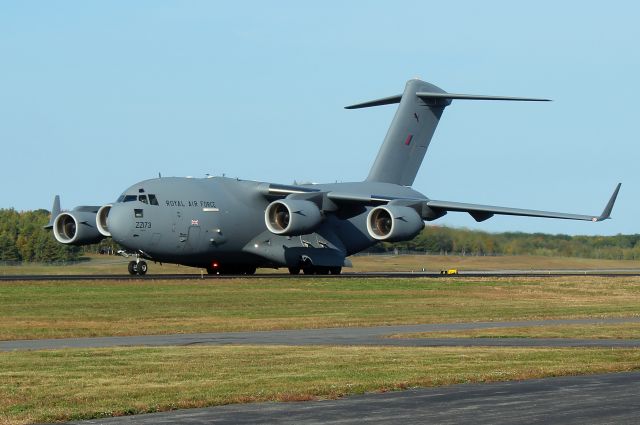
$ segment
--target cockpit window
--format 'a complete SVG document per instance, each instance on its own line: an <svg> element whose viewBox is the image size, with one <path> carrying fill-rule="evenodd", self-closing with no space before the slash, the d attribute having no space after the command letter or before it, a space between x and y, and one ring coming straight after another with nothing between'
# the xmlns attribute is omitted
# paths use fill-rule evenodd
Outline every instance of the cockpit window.
<svg viewBox="0 0 640 425"><path fill-rule="evenodd" d="M137 201L147 204L158 206L159 204L156 195L152 194L146 195L147 194L133 195L122 194L116 201L118 203L123 203Z"/></svg>

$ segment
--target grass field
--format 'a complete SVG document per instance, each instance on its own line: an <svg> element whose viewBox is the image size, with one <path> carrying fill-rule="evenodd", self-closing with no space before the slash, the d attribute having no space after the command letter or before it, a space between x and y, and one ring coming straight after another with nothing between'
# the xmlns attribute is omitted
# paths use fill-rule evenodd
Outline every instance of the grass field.
<svg viewBox="0 0 640 425"><path fill-rule="evenodd" d="M558 325L523 327L494 328L490 329L478 329L459 331L407 333L393 335L392 338L566 338L589 339L640 339L640 323L619 323L621 324L571 325Z"/></svg>
<svg viewBox="0 0 640 425"><path fill-rule="evenodd" d="M640 366L640 350L584 349L456 348L352 347L331 347L225 346L227 347L129 348L1 353L0 358L0 423L7 424L59 421L194 407L267 400L288 401L338 397L347 394L459 383L499 381L540 377L633 370Z"/></svg>
<svg viewBox="0 0 640 425"><path fill-rule="evenodd" d="M398 271L421 271L423 268L428 271L439 271L443 269L456 268L462 270L500 270L593 269L640 269L640 261L624 260L604 260L567 257L527 256L502 256L496 257L480 256L402 255L362 255L351 257L354 268L345 268L343 272ZM33 274L51 274L55 275L74 274L126 274L128 259L117 256L89 255L86 261L70 265L26 264L15 266L0 265L0 275ZM203 269L167 264L158 264L149 262L149 274L201 274ZM287 269L258 269L259 274L278 273L287 273Z"/></svg>
<svg viewBox="0 0 640 425"><path fill-rule="evenodd" d="M554 277L550 278L404 279L306 279L296 280L279 278L255 280L247 279L224 279L178 282L174 281L70 282L13 282L0 284L0 340L20 339L255 330L357 326L420 323L518 320L554 318L603 317L624 317L640 315L640 277L626 277L611 279L596 277Z"/></svg>
<svg viewBox="0 0 640 425"><path fill-rule="evenodd" d="M0 352L0 425L64 420L262 400L300 400L412 387L640 369L640 349L604 349L346 347L214 346L204 347L118 348ZM185 281L43 282L0 282L0 339L177 333L241 330L310 328L397 324L572 318L633 317L640 315L640 278L626 276L613 279L596 277L385 279L225 279ZM638 338L639 324L629 324L497 329L448 336L499 337L542 336Z"/></svg>
<svg viewBox="0 0 640 425"><path fill-rule="evenodd" d="M624 260L607 260L570 257L526 256L455 256L429 255L385 256L376 255L352 257L354 268L345 270L352 271L417 271L423 268L428 271L437 271L454 268L464 271L483 270L525 270L602 269L640 269L640 261Z"/></svg>
<svg viewBox="0 0 640 425"><path fill-rule="evenodd" d="M64 265L40 263L25 263L17 265L0 265L0 275L29 275L33 274L60 275L95 274L128 274L127 265L133 258L126 258L119 256L96 255L89 255L82 261L75 263ZM195 268L170 264L158 264L151 262L149 274L200 274L203 270Z"/></svg>

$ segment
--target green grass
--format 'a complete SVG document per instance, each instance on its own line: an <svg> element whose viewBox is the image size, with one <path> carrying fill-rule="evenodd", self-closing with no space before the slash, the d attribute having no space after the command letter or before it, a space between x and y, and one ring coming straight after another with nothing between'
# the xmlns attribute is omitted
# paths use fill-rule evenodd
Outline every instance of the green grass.
<svg viewBox="0 0 640 425"><path fill-rule="evenodd" d="M351 258L355 267L346 270L359 272L366 271L418 271L424 269L428 271L439 271L454 268L462 271L487 270L542 270L583 269L587 270L600 269L640 269L640 261L634 260L609 260L567 257L535 256L531 255L509 256L495 256L426 255L375 255L369 256L364 255Z"/></svg>
<svg viewBox="0 0 640 425"><path fill-rule="evenodd" d="M0 424L56 421L263 400L302 400L337 397L346 394L468 382L481 382L640 369L640 349L500 348L326 347L225 346L213 347L118 348L0 353ZM0 339L150 334L397 324L517 320L559 318L640 316L640 278L553 277L549 278L335 279L296 279L164 281L64 282L9 282L0 284ZM555 331L572 337L637 337L640 325L630 323L611 325L485 330L475 335L480 337L543 336Z"/></svg>
<svg viewBox="0 0 640 425"><path fill-rule="evenodd" d="M640 339L640 323L621 323L619 324L589 324L542 326L477 329L454 331L409 333L396 334L390 337L397 338L566 338L589 339Z"/></svg>
<svg viewBox="0 0 640 425"><path fill-rule="evenodd" d="M556 318L601 317L626 317L640 315L640 278L561 277L557 278L401 279L317 279L211 280L180 282L170 281L76 282L13 282L0 284L0 340L94 336L155 334L357 326L421 323L518 320Z"/></svg>
<svg viewBox="0 0 640 425"><path fill-rule="evenodd" d="M351 257L354 267L343 269L346 272L389 271L418 271L424 268L428 271L438 271L443 269L456 268L462 270L498 270L563 269L640 269L640 260L606 260L569 257L529 256L483 256L403 255L399 256L389 255L362 255ZM127 274L127 264L131 259L115 256L89 254L85 261L68 265L57 265L34 263L27 263L12 266L0 265L0 275L41 274L63 275L70 274ZM198 268L149 262L149 274L199 274L204 271ZM287 269L258 269L259 274L287 273Z"/></svg>
<svg viewBox="0 0 640 425"><path fill-rule="evenodd" d="M227 346L223 347L199 347L129 348L19 352L0 353L0 423L10 424L81 419L175 409L267 400L285 401L340 397L347 394L471 382L488 382L551 376L634 370L640 368L640 350L623 349L451 348Z"/></svg>
<svg viewBox="0 0 640 425"><path fill-rule="evenodd" d="M133 258L126 258L119 256L114 256L91 254L85 257L80 262L62 265L58 264L36 263L24 263L17 265L0 265L0 275L18 275L45 274L49 275L108 274L128 274L127 265ZM162 264L150 262L150 273L157 274L201 274L201 269L171 264Z"/></svg>

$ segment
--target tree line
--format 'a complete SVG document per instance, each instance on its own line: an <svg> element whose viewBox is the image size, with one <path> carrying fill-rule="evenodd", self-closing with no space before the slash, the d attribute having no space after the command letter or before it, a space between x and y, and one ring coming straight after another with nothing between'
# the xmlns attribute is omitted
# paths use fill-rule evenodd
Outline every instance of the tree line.
<svg viewBox="0 0 640 425"><path fill-rule="evenodd" d="M526 233L516 232L492 233L468 229L429 225L417 237L410 241L392 244L386 243L373 247L373 251L381 252L398 250L415 251L431 254L476 255L532 255L573 257L607 259L624 259L633 260L640 259L640 234L607 236L573 236L561 234Z"/></svg>
<svg viewBox="0 0 640 425"><path fill-rule="evenodd" d="M577 236L514 232L492 233L468 229L429 225L414 240L398 243L382 243L370 248L368 252L378 252L411 251L429 254L474 255L533 255L612 259L640 259L640 234L607 236ZM119 248L108 238L99 244L78 247L60 244L55 239L51 231L43 228L49 221L50 212L42 210L19 212L12 209L0 209L0 262L61 262L78 261L86 252L98 252L106 248L115 252Z"/></svg>
<svg viewBox="0 0 640 425"><path fill-rule="evenodd" d="M60 244L55 239L52 232L43 228L49 222L50 212L43 209L32 211L19 212L12 209L0 209L0 262L41 262L46 263L79 261L85 252L98 252L100 244L81 247Z"/></svg>

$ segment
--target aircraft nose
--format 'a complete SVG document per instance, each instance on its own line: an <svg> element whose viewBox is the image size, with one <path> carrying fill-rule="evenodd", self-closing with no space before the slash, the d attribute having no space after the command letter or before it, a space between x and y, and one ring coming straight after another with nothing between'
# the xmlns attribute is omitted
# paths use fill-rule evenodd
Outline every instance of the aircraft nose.
<svg viewBox="0 0 640 425"><path fill-rule="evenodd" d="M131 208L122 204L114 204L109 211L107 219L107 225L110 233L115 241L120 243L125 239L130 228L133 214Z"/></svg>

